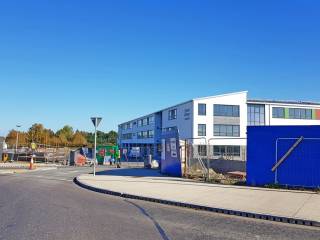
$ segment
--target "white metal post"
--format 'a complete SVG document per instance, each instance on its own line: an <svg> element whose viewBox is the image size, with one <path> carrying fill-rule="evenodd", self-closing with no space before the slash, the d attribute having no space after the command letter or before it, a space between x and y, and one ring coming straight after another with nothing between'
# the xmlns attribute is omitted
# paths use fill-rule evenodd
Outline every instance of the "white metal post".
<svg viewBox="0 0 320 240"><path fill-rule="evenodd" d="M102 119L101 117L92 117L91 120L94 125L95 129L95 135L94 148L93 155L94 153L93 162L94 160L93 167L93 174L95 177L96 173L96 164L97 160L96 157L97 141L97 128L100 123Z"/></svg>
<svg viewBox="0 0 320 240"><path fill-rule="evenodd" d="M96 152L97 146L96 148L97 142L97 128L95 125L95 136L94 151L94 157L93 172L94 177L96 174Z"/></svg>

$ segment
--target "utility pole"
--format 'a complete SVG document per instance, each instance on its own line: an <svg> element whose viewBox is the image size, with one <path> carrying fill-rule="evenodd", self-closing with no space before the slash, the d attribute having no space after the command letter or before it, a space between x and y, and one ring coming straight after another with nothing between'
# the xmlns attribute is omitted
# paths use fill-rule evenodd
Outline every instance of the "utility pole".
<svg viewBox="0 0 320 240"><path fill-rule="evenodd" d="M93 153L94 155L93 160L94 158L93 169L93 174L95 177L96 173L96 157L97 141L97 128L99 125L102 119L101 117L92 117L91 120L95 128L95 134L94 149Z"/></svg>
<svg viewBox="0 0 320 240"><path fill-rule="evenodd" d="M19 133L18 129L22 126L20 125L16 125L17 129L16 140L16 147L15 151L17 155L18 149L18 143L19 137Z"/></svg>

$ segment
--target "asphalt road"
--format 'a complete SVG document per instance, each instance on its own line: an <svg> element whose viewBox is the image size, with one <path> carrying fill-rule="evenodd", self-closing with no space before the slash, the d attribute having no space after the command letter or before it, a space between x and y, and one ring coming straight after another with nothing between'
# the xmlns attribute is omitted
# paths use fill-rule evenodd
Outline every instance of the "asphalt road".
<svg viewBox="0 0 320 240"><path fill-rule="evenodd" d="M154 240L211 239L288 239L292 240L299 239L320 239L320 230L316 228L284 224L212 213L134 200L129 200L88 191L77 186L72 182L73 178L82 173L90 172L89 168L62 168L57 170L41 171L31 173L0 175L0 239L15 239L20 240L24 239L33 240L51 239L84 240L92 239L129 240L142 240L147 239Z"/></svg>

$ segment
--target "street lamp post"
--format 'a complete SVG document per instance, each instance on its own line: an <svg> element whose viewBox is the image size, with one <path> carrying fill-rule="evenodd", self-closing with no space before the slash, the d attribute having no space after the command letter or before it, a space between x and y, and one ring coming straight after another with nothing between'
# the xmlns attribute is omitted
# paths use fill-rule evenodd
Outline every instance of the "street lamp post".
<svg viewBox="0 0 320 240"><path fill-rule="evenodd" d="M20 125L16 125L17 129L16 140L16 149L15 150L17 151L15 151L17 155L18 149L18 141L19 133L18 129L22 126Z"/></svg>
<svg viewBox="0 0 320 240"><path fill-rule="evenodd" d="M91 120L95 128L95 134L94 149L94 153L93 151L94 157L93 170L93 174L95 177L96 171L96 153L97 145L96 147L97 143L97 128L100 123L102 119L101 117L92 117Z"/></svg>

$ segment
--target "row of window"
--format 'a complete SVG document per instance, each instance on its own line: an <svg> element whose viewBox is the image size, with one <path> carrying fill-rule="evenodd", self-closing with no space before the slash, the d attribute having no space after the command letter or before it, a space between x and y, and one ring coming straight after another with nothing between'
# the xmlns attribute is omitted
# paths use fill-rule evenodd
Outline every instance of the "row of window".
<svg viewBox="0 0 320 240"><path fill-rule="evenodd" d="M213 147L213 155L216 157L223 157L227 156L240 157L241 152L240 147L241 146L235 145L216 145L214 146ZM201 156L207 156L207 146L205 145L198 145L198 154ZM212 151L212 148L209 150Z"/></svg>
<svg viewBox="0 0 320 240"><path fill-rule="evenodd" d="M239 117L240 115L240 106L238 105L226 105L214 104L213 109L214 107L214 116L234 117ZM206 104L200 103L198 105L198 115L205 116L207 113L206 108ZM168 111L168 120L172 120L177 119L177 109L172 109Z"/></svg>
<svg viewBox="0 0 320 240"><path fill-rule="evenodd" d="M291 119L302 119L309 120L313 119L313 109L295 108L273 107L272 108L272 117L274 118ZM264 105L254 104L248 104L248 126L254 126L265 125L265 107Z"/></svg>
<svg viewBox="0 0 320 240"><path fill-rule="evenodd" d="M232 125L218 124L214 124L214 136L220 136L235 137L239 137L240 135L240 125ZM198 136L206 136L206 124L198 124Z"/></svg>
<svg viewBox="0 0 320 240"><path fill-rule="evenodd" d="M163 132L167 132L172 131L177 129L177 128L175 125L174 127L170 127L164 128L162 130Z"/></svg>
<svg viewBox="0 0 320 240"><path fill-rule="evenodd" d="M288 108L288 109L281 107L273 107L272 110L272 114L273 118L280 118L299 119L313 119L312 114L312 109L293 108ZM286 109L288 112L288 116L286 116Z"/></svg>
<svg viewBox="0 0 320 240"><path fill-rule="evenodd" d="M151 125L154 124L155 118L154 120L154 116L150 116L145 118L144 118L137 121L132 122L128 123L122 125L121 128L125 130L127 129L131 129L134 127L132 126L138 125L138 127Z"/></svg>
<svg viewBox="0 0 320 240"><path fill-rule="evenodd" d="M278 118L301 119L313 119L312 113L312 109L294 108L289 108L287 109L283 107L272 107L272 114L273 118ZM248 124L250 126L265 125L265 106L258 104L248 104L248 112L247 110ZM228 105L214 104L214 116L231 117L240 117L240 105ZM122 125L122 129L132 129L134 125L138 125L138 127L154 124L154 116L150 116L142 119L140 119L136 122L127 123ZM207 116L206 104L200 103L198 105L198 115L203 116ZM172 109L168 111L168 120L172 120L177 119L177 109ZM288 113L286 117L286 109ZM189 118L185 119L188 120ZM186 118L186 112L185 115Z"/></svg>
<svg viewBox="0 0 320 240"><path fill-rule="evenodd" d="M137 137L138 139L153 138L154 136L154 131L152 130L148 130L150 131L142 131L137 133Z"/></svg>
<svg viewBox="0 0 320 240"><path fill-rule="evenodd" d="M214 104L213 107L214 111L214 116L234 117L239 117L240 115L240 106L238 105L228 105ZM198 105L198 115L205 116L207 113L206 108L206 104L200 103Z"/></svg>
<svg viewBox="0 0 320 240"><path fill-rule="evenodd" d="M155 137L154 136L154 130L150 130L148 131L143 131L137 132L137 136L138 139L151 138ZM135 133L125 133L127 134L122 134L121 136L122 140L126 140L131 139L136 135Z"/></svg>

